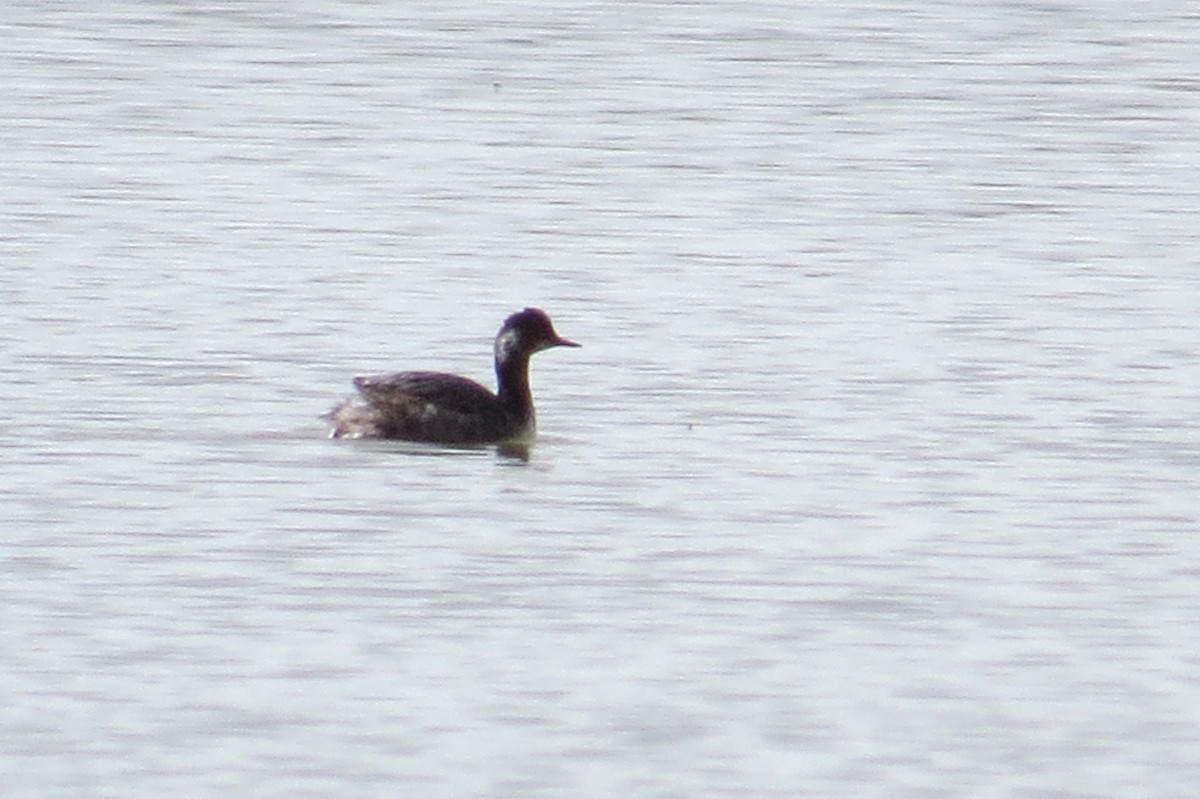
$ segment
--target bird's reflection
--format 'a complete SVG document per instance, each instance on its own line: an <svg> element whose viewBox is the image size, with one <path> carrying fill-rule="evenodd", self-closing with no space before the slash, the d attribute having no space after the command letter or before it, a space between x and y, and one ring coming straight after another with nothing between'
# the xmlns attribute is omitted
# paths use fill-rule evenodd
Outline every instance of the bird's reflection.
<svg viewBox="0 0 1200 799"><path fill-rule="evenodd" d="M498 455L505 458L518 460L522 462L528 462L530 457L530 447L528 443L516 442L507 442L498 444L496 450Z"/></svg>

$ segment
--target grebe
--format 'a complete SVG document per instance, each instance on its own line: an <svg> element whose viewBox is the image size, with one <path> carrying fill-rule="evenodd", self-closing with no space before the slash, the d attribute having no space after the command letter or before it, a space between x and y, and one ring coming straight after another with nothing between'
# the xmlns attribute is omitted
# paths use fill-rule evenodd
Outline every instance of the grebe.
<svg viewBox="0 0 1200 799"><path fill-rule="evenodd" d="M449 444L476 444L532 440L535 432L535 416L528 374L529 358L534 353L557 346L577 347L581 345L558 336L547 313L533 307L508 316L495 338L494 349L498 390L495 394L473 380L451 374L419 371L375 376L355 377L353 383L360 395L344 401L327 414L333 425L332 438L381 438Z"/></svg>

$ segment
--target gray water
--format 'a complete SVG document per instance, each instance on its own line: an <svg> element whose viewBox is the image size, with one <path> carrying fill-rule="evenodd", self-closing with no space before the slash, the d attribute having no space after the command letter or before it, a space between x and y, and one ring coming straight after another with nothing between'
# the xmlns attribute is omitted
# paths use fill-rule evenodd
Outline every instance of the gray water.
<svg viewBox="0 0 1200 799"><path fill-rule="evenodd" d="M0 508L0 742L4 797L1191 797L1200 783L1200 321L1200 17L1191 3L697 2L689 3L6 3L0 11L0 296ZM354 374L436 367L490 381L490 339L505 315L526 305L543 306L583 349L540 354L533 367L541 436L525 461L498 452L327 440L319 415L348 392Z"/></svg>

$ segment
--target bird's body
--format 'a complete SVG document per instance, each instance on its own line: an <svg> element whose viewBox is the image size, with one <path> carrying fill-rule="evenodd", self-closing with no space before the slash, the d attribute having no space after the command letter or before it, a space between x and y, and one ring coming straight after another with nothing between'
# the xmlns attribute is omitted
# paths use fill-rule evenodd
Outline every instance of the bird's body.
<svg viewBox="0 0 1200 799"><path fill-rule="evenodd" d="M536 432L536 421L528 377L529 358L533 353L555 346L579 346L558 336L545 312L530 307L506 319L495 340L495 364L498 388L496 394L469 378L439 372L417 371L354 378L358 395L336 406L328 416L333 425L332 438L379 438L451 444L474 444L531 440Z"/></svg>

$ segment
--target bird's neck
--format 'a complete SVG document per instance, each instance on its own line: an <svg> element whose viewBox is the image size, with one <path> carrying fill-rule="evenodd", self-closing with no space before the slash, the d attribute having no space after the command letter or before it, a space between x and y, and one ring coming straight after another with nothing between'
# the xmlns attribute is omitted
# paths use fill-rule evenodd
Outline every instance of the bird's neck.
<svg viewBox="0 0 1200 799"><path fill-rule="evenodd" d="M495 365L498 384L498 397L504 406L525 416L532 415L533 407L528 375L529 355L513 355L503 360L497 360Z"/></svg>

